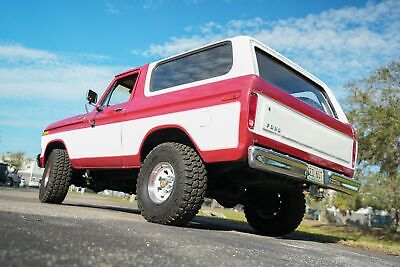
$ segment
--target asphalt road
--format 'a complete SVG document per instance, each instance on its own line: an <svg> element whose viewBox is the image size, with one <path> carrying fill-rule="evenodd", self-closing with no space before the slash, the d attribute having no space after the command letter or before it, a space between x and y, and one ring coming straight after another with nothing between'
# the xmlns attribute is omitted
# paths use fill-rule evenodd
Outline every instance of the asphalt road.
<svg viewBox="0 0 400 267"><path fill-rule="evenodd" d="M381 266L400 266L400 258L388 256L340 246L332 243L320 243L302 238L295 234L284 238L272 238L257 235L246 225L205 218L197 218L187 227L173 227L154 224L146 222L135 207L123 202L91 195L69 194L62 205L41 204L37 198L38 190L26 189L13 189L0 187L0 266L165 266Z"/></svg>

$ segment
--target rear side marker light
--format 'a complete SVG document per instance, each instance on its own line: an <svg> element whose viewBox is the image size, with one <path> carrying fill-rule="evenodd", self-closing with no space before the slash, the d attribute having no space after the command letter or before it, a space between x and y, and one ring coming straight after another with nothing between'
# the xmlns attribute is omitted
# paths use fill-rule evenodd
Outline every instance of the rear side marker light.
<svg viewBox="0 0 400 267"><path fill-rule="evenodd" d="M353 143L352 160L352 168L355 168L357 156L358 148L358 144L356 135L356 131L352 125L351 130L352 128L353 139Z"/></svg>
<svg viewBox="0 0 400 267"><path fill-rule="evenodd" d="M357 148L358 144L355 138L353 141L353 146L352 161L352 167L354 168L356 163L357 151L358 149Z"/></svg>
<svg viewBox="0 0 400 267"><path fill-rule="evenodd" d="M255 125L255 119L257 107L258 97L259 96L255 93L250 93L249 100L249 110L248 121L248 125L249 129L254 129Z"/></svg>

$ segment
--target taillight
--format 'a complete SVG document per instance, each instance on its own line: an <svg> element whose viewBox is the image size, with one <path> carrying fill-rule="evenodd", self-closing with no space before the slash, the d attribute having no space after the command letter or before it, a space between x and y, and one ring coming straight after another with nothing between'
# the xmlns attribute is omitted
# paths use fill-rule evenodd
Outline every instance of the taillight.
<svg viewBox="0 0 400 267"><path fill-rule="evenodd" d="M248 125L249 129L254 129L255 125L255 121L257 106L258 99L258 95L255 93L250 93L249 100L249 108L248 121Z"/></svg>

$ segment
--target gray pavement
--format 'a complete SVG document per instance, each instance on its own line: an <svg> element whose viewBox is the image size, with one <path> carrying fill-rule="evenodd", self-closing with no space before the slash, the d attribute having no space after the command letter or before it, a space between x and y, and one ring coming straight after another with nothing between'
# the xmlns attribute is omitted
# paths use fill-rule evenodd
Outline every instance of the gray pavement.
<svg viewBox="0 0 400 267"><path fill-rule="evenodd" d="M142 218L134 205L116 200L90 195L69 194L62 205L41 204L37 198L38 190L26 189L13 189L0 187L0 266L400 266L400 258L340 246L333 243L325 243L310 241L298 234L294 234L284 238L273 238L261 236L254 233L251 228L244 224L205 218L196 218L188 227L173 227L148 223Z"/></svg>

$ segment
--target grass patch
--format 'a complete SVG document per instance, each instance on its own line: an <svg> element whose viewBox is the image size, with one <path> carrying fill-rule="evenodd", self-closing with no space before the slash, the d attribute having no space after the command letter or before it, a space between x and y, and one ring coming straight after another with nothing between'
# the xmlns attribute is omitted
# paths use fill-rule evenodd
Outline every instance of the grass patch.
<svg viewBox="0 0 400 267"><path fill-rule="evenodd" d="M321 240L324 242L333 242L352 247L362 248L385 253L391 255L400 256L400 232L393 233L388 230L379 228L361 228L349 226L322 224L312 221L303 221L294 235L308 235L309 237L317 239L316 241Z"/></svg>
<svg viewBox="0 0 400 267"><path fill-rule="evenodd" d="M246 222L246 219L243 213L244 212L238 212L232 209L228 209L218 208L213 209L205 208L203 207L199 212L197 215L198 216L215 218L231 220L235 221ZM227 218L224 218L216 216L208 215L209 212L206 211L212 211L216 214L222 214Z"/></svg>
<svg viewBox="0 0 400 267"><path fill-rule="evenodd" d="M121 197L122 196L117 196L102 194L94 193L96 192L87 191L83 194L80 192L72 191L67 192L76 195L84 196L89 197L93 197L103 199L107 199L122 203L129 203L135 206L137 201L135 200L131 202L129 198Z"/></svg>
<svg viewBox="0 0 400 267"><path fill-rule="evenodd" d="M393 233L388 230L379 228L361 228L350 226L333 225L327 224L322 224L316 221L310 221L304 220L294 233L290 234L289 238L327 243L335 243L347 246L365 249L383 253L390 255L400 256L400 232ZM237 212L231 209L223 209L217 208L213 210L217 213L225 215L225 219L242 222L246 222L243 212ZM211 216L203 212L211 209L204 208L199 212L198 216L211 217L221 219L216 216Z"/></svg>

